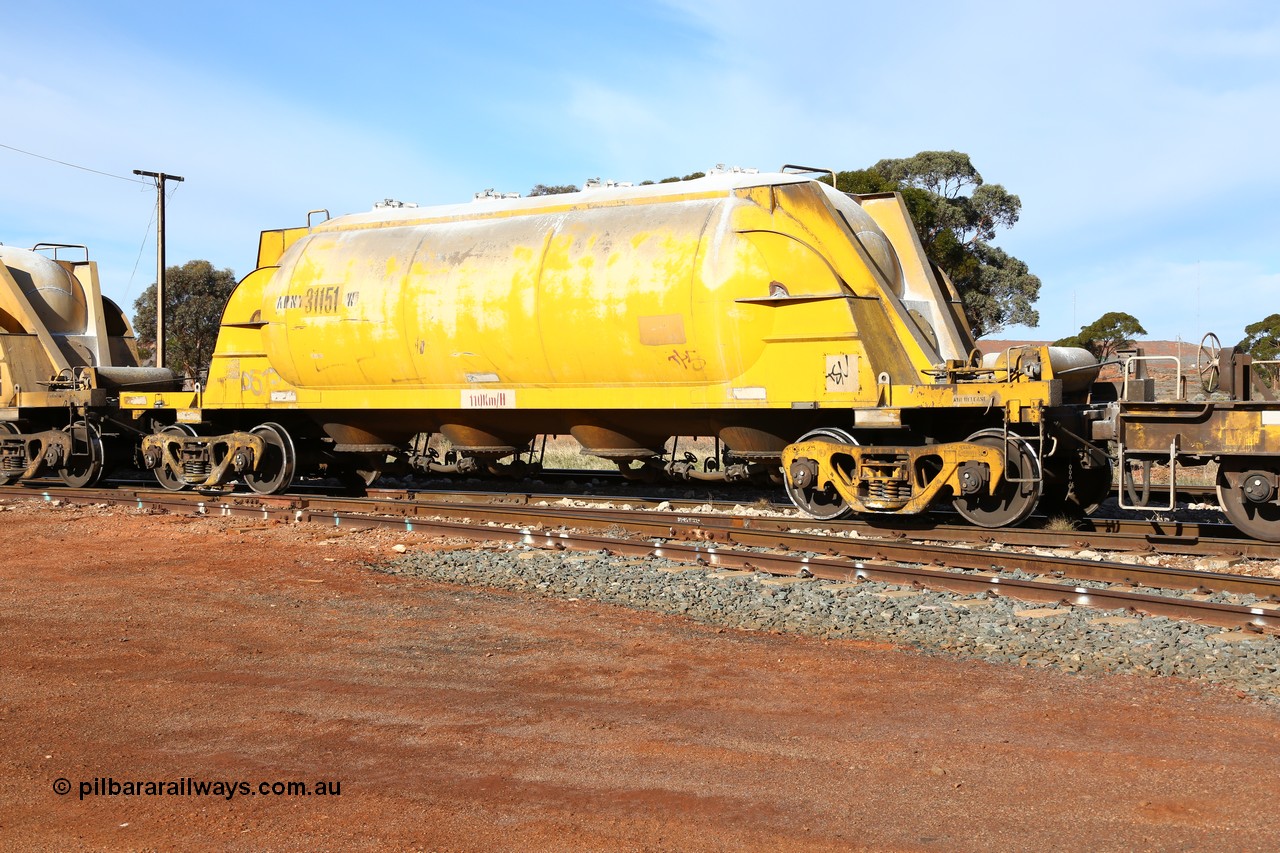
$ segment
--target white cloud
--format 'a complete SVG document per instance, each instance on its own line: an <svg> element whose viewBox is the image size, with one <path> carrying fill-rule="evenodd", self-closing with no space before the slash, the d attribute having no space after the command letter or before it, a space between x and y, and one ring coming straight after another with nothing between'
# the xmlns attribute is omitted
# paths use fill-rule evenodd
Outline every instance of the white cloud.
<svg viewBox="0 0 1280 853"><path fill-rule="evenodd" d="M260 230L303 224L308 208L329 207L334 214L366 209L382 197L421 193L419 201L450 201L460 196L447 170L429 163L418 148L395 131L355 126L296 105L280 94L245 88L141 54L107 63L102 56L87 56L85 64L50 69L16 41L0 60L0 112L15 118L0 141L28 151L130 178L133 167L182 175L186 182L169 185L173 194L168 211L168 256L171 264L201 257L245 275L251 268ZM109 294L128 305L154 278L154 247L144 252L135 281L127 284L154 206L155 188L100 177L0 148L0 240L29 244L48 239L89 243ZM45 68L38 82L26 75L25 68ZM89 65L98 70L87 78L79 72Z"/></svg>

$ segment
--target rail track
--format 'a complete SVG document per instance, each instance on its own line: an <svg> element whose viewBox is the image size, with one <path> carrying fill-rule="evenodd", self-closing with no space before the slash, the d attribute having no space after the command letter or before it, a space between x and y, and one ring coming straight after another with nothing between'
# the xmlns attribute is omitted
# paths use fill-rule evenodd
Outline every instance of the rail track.
<svg viewBox="0 0 1280 853"><path fill-rule="evenodd" d="M483 489L371 489L367 497L351 498L333 494L331 489L316 487L283 499L359 512L369 511L371 503L394 515L439 515L458 518L470 507L510 508L508 523L536 523L539 516L555 511L591 527L604 518L614 525L636 520L636 510L643 511L648 520L686 531L685 538L715 539L723 528L790 531L809 530L820 536L855 537L1030 547L1092 549L1143 553L1280 559L1280 545L1248 539L1227 523L1168 521L1158 518L1086 518L1074 522L1075 528L1035 526L996 529L975 527L944 513L910 517L861 518L819 521L798 515L788 503L626 495L545 493ZM256 506L278 500L242 492L224 497L230 506ZM134 481L118 481L116 485L132 494L173 496ZM177 501L214 504L225 499L180 492ZM22 495L36 485L6 487L9 492ZM67 497L70 490L58 490L56 494Z"/></svg>
<svg viewBox="0 0 1280 853"><path fill-rule="evenodd" d="M1035 547L1077 547L1119 551L1280 559L1280 545L1260 542L1243 537L1233 526L1221 523L1174 522L1157 519L1082 519L1074 530L1045 527L981 529L944 515L908 518L815 520L798 515L785 503L743 508L742 503L669 498L647 499L600 495L571 497L514 492L502 493L456 492L415 490L383 493L383 497L404 499L407 506L457 514L460 507L483 506L525 507L529 513L557 510L612 518L616 521L632 518L637 509L670 524L701 526L712 539L720 528L770 530L814 529L825 535L873 537Z"/></svg>
<svg viewBox="0 0 1280 853"><path fill-rule="evenodd" d="M0 488L0 498L22 498L80 504L111 504L186 513L309 522L342 527L380 527L481 541L501 541L535 548L586 550L641 557L652 556L714 568L843 582L871 581L968 594L994 595L1047 604L1128 610L1227 627L1280 632L1280 580L1052 554L992 549L989 542L937 543L958 525L935 525L908 539L902 530L875 530L864 522L825 524L817 531L811 519L679 509L641 511L594 505L566 507L564 496L497 494L482 504L476 493L378 496L359 499L311 495L268 497L247 494L210 497L152 489L43 490L29 486ZM1242 540L1205 537L1182 530L1172 535L1147 531L1110 532L1119 549L1152 551L1168 547L1171 553L1244 553L1280 560L1280 549ZM983 540L1008 535L1042 547L1057 537L1056 545L1079 549L1080 542L1062 542L1062 531L980 531ZM1109 548L1099 531L1086 533L1089 548ZM891 538L872 538L868 530Z"/></svg>

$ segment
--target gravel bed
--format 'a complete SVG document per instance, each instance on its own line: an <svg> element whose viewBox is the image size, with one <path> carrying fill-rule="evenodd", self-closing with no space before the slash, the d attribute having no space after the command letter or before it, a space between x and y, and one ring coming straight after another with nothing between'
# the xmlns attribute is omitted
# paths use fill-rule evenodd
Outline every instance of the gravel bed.
<svg viewBox="0 0 1280 853"><path fill-rule="evenodd" d="M1280 638L1172 620L1084 608L1054 608L997 597L965 597L949 593L911 590L880 583L839 584L817 580L776 579L762 574L717 571L654 558L623 558L595 552L560 552L512 547L508 548L411 552L380 569L389 573L527 592L570 600L585 599L688 617L700 622L733 628L894 643L932 654L950 654L1027 667L1051 667L1080 674L1113 673L1187 678L1229 688L1280 704Z"/></svg>

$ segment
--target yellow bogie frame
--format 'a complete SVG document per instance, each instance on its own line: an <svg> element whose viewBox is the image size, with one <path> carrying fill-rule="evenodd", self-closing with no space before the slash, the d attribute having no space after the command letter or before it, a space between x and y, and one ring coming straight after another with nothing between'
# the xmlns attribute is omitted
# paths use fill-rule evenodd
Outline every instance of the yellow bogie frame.
<svg viewBox="0 0 1280 853"><path fill-rule="evenodd" d="M853 512L915 514L926 510L948 488L953 495L965 493L975 486L991 496L997 493L1004 479L1005 455L999 448L962 442L913 447L867 447L818 441L804 441L787 446L783 451L782 465L792 485L806 489L811 482L819 492L831 487ZM983 473L974 473L971 466L982 466Z"/></svg>

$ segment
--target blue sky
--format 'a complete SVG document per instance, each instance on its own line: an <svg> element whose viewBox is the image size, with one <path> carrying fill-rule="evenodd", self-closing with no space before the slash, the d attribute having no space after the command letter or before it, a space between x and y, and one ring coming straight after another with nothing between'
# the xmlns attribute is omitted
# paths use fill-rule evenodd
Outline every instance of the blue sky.
<svg viewBox="0 0 1280 853"><path fill-rule="evenodd" d="M1058 338L1114 309L1135 314L1154 338L1196 340L1207 330L1237 341L1245 325L1280 310L1280 6L1268 2L882 3L736 0L595 3L573 2L249 4L233 0L216 4L47 2L6 10L0 66L1 144L129 178L134 168L184 175L168 203L168 262L205 258L242 276L252 268L259 230L302 224L309 208L356 213L387 197L427 204L458 202L487 187L524 193L536 183L577 183L594 176L638 182L725 164L771 169L788 162L847 170L933 148L966 151L985 178L1021 196L1022 219L996 241L1042 278L1039 329L1009 328L1001 336ZM154 277L153 188L62 166L0 148L0 241L16 246L51 241L89 244L109 294L127 308Z"/></svg>

